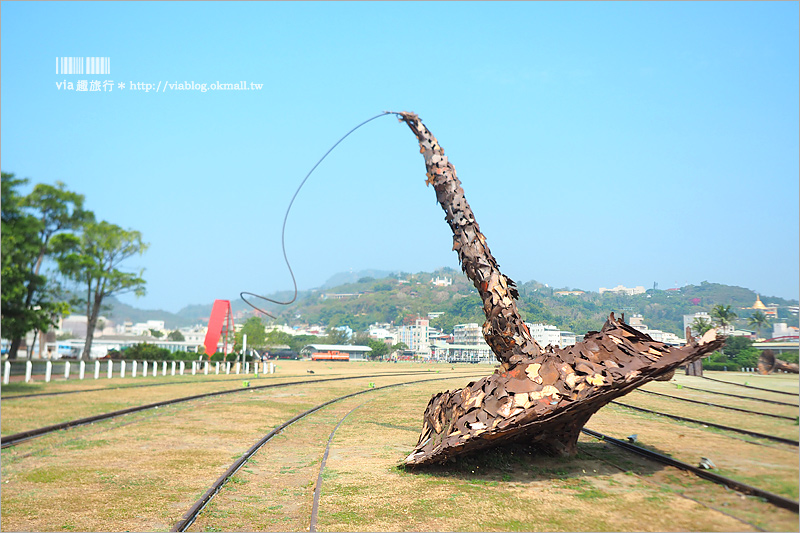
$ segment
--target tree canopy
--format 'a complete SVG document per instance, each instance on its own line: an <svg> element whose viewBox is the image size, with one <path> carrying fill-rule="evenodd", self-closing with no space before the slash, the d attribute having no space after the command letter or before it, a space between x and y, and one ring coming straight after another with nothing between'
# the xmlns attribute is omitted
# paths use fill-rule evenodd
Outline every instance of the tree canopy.
<svg viewBox="0 0 800 533"><path fill-rule="evenodd" d="M732 309L731 305L716 304L712 309L711 312L712 319L721 327L728 327L733 325L737 315Z"/></svg>
<svg viewBox="0 0 800 533"><path fill-rule="evenodd" d="M264 324L261 318L253 316L247 319L242 327L235 335L235 343L238 347L243 345L243 335L247 335L247 348L261 349L265 346L267 337Z"/></svg>
<svg viewBox="0 0 800 533"><path fill-rule="evenodd" d="M67 190L64 183L59 182L55 185L37 184L29 195L21 196L17 189L28 183L27 179L16 178L14 174L3 172L2 177L2 317L3 337L11 339L10 358L15 358L24 336L31 330L45 330L54 324L57 316L67 311L69 307L60 297L58 284L42 274L41 269L45 259L52 253L51 241L54 236L63 232L79 230L85 222L93 218L92 213L83 209L83 196Z"/></svg>
<svg viewBox="0 0 800 533"><path fill-rule="evenodd" d="M53 238L53 246L56 252L60 270L66 278L76 283L84 296L82 301L85 305L87 321L87 335L82 358L88 358L91 350L92 341L103 300L109 296L133 292L138 296L145 295L145 281L142 277L143 271L136 273L126 272L120 269L122 262L134 256L143 254L149 245L142 240L141 232L125 229L105 221L97 222L92 221L84 225L83 231L80 235L60 234Z"/></svg>

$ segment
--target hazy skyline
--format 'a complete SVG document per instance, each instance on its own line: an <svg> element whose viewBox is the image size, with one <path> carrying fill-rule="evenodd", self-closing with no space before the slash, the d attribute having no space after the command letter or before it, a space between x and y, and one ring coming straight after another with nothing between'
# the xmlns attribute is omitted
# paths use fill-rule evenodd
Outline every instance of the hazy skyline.
<svg viewBox="0 0 800 533"><path fill-rule="evenodd" d="M280 230L286 207L303 177L336 140L357 124L385 110L416 111L440 141L455 168L494 256L511 279L591 290L619 285L668 288L707 281L747 287L764 295L796 299L799 291L800 72L797 2L586 3L154 2L1 2L1 170L44 183L65 182L100 219L141 231L150 251L128 262L130 269L145 268L148 296L121 298L135 307L176 311L186 305L238 298L240 291L269 293L293 288L281 254ZM425 180L425 167L412 133L392 117L383 117L353 133L320 165L298 196L287 221L287 251L301 290L318 286L339 271L372 269L414 272L458 266L450 232ZM64 74L60 57L109 57L110 74ZM210 90L215 83L247 83L248 90ZM82 80L97 90L68 90L66 83Z"/></svg>

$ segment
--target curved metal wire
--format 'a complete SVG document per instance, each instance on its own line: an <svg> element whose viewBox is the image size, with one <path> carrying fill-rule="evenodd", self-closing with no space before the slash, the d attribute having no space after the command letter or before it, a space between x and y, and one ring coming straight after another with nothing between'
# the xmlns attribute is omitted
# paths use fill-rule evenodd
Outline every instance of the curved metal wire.
<svg viewBox="0 0 800 533"><path fill-rule="evenodd" d="M285 230L290 210L300 190L314 171L322 162L342 141L359 128L372 121L383 116L395 114L398 112L385 111L364 121L353 128L344 135L318 160L305 177L297 188L289 203L284 217L281 235L281 242L284 259L292 279L294 294L290 300L286 301L279 301L271 298L246 291L240 293L241 299L248 305L254 309L274 319L276 317L270 313L258 307L246 299L245 295L279 305L289 305L296 301L298 293L296 280L287 255L285 245Z"/></svg>

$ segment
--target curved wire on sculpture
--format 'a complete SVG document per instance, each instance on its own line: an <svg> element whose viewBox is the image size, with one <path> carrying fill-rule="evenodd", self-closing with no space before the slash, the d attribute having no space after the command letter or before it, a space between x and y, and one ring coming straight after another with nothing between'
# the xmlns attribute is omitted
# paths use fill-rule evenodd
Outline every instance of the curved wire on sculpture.
<svg viewBox="0 0 800 533"><path fill-rule="evenodd" d="M385 111L364 121L353 128L344 135L320 158L303 179L295 191L287 207L283 222L281 234L281 243L283 256L290 275L292 280L294 293L292 299L285 301L281 301L246 291L241 292L240 296L245 303L254 309L272 318L276 318L272 314L258 307L246 299L245 295L279 305L289 305L295 302L298 296L297 283L286 252L285 243L285 231L289 213L294 202L301 189L314 171L331 152L347 137L361 127L370 122L380 117L397 113Z"/></svg>

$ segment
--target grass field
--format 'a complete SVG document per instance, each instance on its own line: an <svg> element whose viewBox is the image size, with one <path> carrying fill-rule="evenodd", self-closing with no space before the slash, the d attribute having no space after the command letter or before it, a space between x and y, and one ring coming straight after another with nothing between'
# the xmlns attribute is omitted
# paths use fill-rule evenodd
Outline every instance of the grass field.
<svg viewBox="0 0 800 533"><path fill-rule="evenodd" d="M230 480L193 525L192 531L308 531L314 489L325 447L333 428L347 415L335 435L323 477L317 530L324 531L755 531L798 531L798 515L741 495L671 467L658 466L583 435L576 458L545 457L518 444L463 457L442 466L408 471L398 466L417 442L423 411L432 393L460 387L491 370L489 366L313 362L280 362L277 374L257 378L238 376L190 376L7 385L2 395L102 387L106 390L2 402L2 435L113 410L193 394L251 386L245 392L177 404L64 431L2 450L2 531L167 531L239 455L278 424L319 403L347 393L416 379L447 378L370 392L328 406L280 433ZM797 500L798 496L798 447L769 442L608 405L590 420L587 427L621 439L636 432L639 444L695 465L704 457L712 459L720 473ZM796 421L767 418L634 392L620 399L624 403L796 439L799 433ZM793 398L679 375L671 382L652 382L643 388L676 396L792 416L798 409L759 402L754 398L779 396L783 402ZM797 375L758 376L728 373L707 373L716 378L797 393ZM256 390L252 386L347 375L356 379ZM746 400L687 390L684 385L754 397ZM166 382L175 382L159 387L110 389L122 385ZM399 375L420 370L423 375Z"/></svg>

